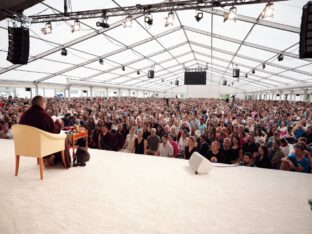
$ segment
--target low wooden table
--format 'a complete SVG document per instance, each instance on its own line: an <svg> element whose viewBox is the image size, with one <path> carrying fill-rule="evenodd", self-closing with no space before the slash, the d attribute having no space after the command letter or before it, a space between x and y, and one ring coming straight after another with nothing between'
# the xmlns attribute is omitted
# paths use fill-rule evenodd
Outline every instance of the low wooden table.
<svg viewBox="0 0 312 234"><path fill-rule="evenodd" d="M71 137L72 144L71 148L72 146L72 156L74 159L75 153L75 148L78 148L75 144L78 139L85 138L86 142L86 151L88 151L88 130L81 130L83 131L76 132L69 135L69 137Z"/></svg>

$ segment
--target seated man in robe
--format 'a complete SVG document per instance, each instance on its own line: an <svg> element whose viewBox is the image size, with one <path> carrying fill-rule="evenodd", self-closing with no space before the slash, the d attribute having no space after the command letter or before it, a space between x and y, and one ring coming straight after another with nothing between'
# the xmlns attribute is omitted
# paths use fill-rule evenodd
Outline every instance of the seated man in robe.
<svg viewBox="0 0 312 234"><path fill-rule="evenodd" d="M35 96L32 100L32 105L21 117L19 124L28 125L42 130L47 132L54 133L60 133L61 129L62 123L60 119L58 119L54 122L50 115L46 112L47 104L47 102L45 98L41 96ZM44 164L46 167L51 166L57 164L57 162L61 162L61 154L59 151L59 153L45 157L44 160Z"/></svg>

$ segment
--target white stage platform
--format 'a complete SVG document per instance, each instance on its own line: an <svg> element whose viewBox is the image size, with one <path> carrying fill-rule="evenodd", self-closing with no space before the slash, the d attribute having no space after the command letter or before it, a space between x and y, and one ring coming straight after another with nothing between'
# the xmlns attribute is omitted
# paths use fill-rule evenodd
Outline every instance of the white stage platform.
<svg viewBox="0 0 312 234"><path fill-rule="evenodd" d="M94 150L90 150L92 158L86 167L70 168L69 170L58 168L44 170L44 180L40 182L36 159L21 157L19 177L14 176L15 161L12 140L0 140L0 234L34 234L38 233L77 234L110 233L114 234L141 233L151 234L156 233L180 234L221 233L284 234L289 233L312 234L312 212L307 202L308 198L312 198L312 174L305 174L243 167L215 168L209 175L195 175L190 169L186 160L146 156L137 156L128 154Z"/></svg>

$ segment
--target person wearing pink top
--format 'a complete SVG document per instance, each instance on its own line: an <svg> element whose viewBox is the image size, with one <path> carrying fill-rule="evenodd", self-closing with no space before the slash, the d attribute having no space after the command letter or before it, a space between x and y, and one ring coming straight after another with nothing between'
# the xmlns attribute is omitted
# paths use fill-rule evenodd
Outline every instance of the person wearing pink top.
<svg viewBox="0 0 312 234"><path fill-rule="evenodd" d="M169 141L173 148L173 157L177 157L179 152L178 147L178 145L176 141L174 141L174 136L173 134L169 134L169 138L168 136Z"/></svg>

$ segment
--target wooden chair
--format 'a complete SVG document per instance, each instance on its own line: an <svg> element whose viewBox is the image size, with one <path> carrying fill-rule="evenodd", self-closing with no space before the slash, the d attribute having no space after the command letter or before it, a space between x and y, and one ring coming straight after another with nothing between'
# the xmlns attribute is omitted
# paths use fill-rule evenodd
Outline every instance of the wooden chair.
<svg viewBox="0 0 312 234"><path fill-rule="evenodd" d="M20 156L33 157L37 158L37 162L40 168L40 179L43 180L43 157L56 153L61 151L63 163L64 163L65 158L64 152L65 148L65 144L66 134L54 134L41 130L37 128L26 125L17 124L12 126L13 136L15 149L16 161L15 176L18 175Z"/></svg>

